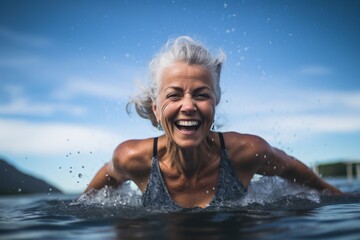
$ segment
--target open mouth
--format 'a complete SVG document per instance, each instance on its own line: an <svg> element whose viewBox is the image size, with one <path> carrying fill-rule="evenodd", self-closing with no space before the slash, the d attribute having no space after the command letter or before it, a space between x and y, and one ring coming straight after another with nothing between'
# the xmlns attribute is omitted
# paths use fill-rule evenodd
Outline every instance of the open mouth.
<svg viewBox="0 0 360 240"><path fill-rule="evenodd" d="M201 123L200 121L194 120L190 120L188 121L184 120L180 120L175 122L175 126L181 131L186 131L188 132L195 131L200 128Z"/></svg>

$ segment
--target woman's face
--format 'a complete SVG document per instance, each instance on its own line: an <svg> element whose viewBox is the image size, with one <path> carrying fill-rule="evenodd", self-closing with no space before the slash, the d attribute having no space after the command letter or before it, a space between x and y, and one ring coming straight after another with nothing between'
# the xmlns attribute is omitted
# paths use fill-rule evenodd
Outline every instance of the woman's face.
<svg viewBox="0 0 360 240"><path fill-rule="evenodd" d="M195 65L189 65L183 62L177 62L164 70L162 77L159 94L157 98L157 102L153 104L153 110L159 122L160 120L167 136L181 148L189 148L199 146L201 142L205 139L210 129L213 122L215 111L215 96L214 96L210 73L203 67Z"/></svg>

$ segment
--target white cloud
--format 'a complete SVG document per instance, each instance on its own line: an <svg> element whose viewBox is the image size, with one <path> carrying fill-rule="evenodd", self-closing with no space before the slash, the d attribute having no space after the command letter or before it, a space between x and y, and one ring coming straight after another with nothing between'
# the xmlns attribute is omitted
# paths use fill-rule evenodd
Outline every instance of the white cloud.
<svg viewBox="0 0 360 240"><path fill-rule="evenodd" d="M360 132L360 114L346 115L337 116L336 114L299 114L283 115L279 114L269 115L265 114L263 115L259 114L258 116L252 116L244 118L238 117L237 120L233 118L227 121L225 127L219 130L224 131L235 131L245 133L254 134L262 137L273 145L290 145L296 143L304 144L303 140L316 136L320 136L324 134L350 133L351 134Z"/></svg>
<svg viewBox="0 0 360 240"><path fill-rule="evenodd" d="M356 91L350 92L328 91L319 91L313 92L281 89L281 92L277 95L269 95L253 94L250 92L244 92L238 97L234 96L228 103L224 104L220 107L220 116L226 116L230 127L237 131L248 131L263 135L272 138L280 134L283 139L280 141L290 141L295 136L328 133L343 133L360 132L360 92Z"/></svg>
<svg viewBox="0 0 360 240"><path fill-rule="evenodd" d="M259 128L263 127L274 126L284 132L288 131L292 132L301 131L306 131L309 133L326 133L349 132L360 131L360 114L347 115L343 115L339 116L335 114L295 114L287 116L266 116L261 119L261 122L266 123L266 125L262 124Z"/></svg>
<svg viewBox="0 0 360 240"><path fill-rule="evenodd" d="M223 98L230 98L227 102L222 104L221 107L227 114L238 114L242 115L247 114L285 114L315 112L313 111L324 112L330 112L353 113L355 112L360 113L360 91L319 91L321 90L314 91L302 90L284 89L277 90L277 92L264 90L260 93L249 92L242 91L242 94L238 94L236 89L226 94L230 95ZM264 94L268 92L270 94Z"/></svg>
<svg viewBox="0 0 360 240"><path fill-rule="evenodd" d="M309 66L302 68L300 71L301 74L308 75L312 75L319 76L328 75L332 74L332 70L330 68L322 66Z"/></svg>
<svg viewBox="0 0 360 240"><path fill-rule="evenodd" d="M42 116L48 116L53 114L59 112L67 113L72 115L79 116L83 115L87 112L85 108L78 106L70 104L56 103L44 103L32 102L24 98L18 98L12 99L10 103L0 105L0 114L9 115L19 115Z"/></svg>
<svg viewBox="0 0 360 240"><path fill-rule="evenodd" d="M21 154L36 154L40 155L53 154L64 154L72 151L112 151L117 144L122 140L122 136L101 128L92 126L83 126L73 124L53 123L37 123L25 121L0 119L0 152L4 153Z"/></svg>
<svg viewBox="0 0 360 240"><path fill-rule="evenodd" d="M13 57L15 56L0 57L0 66L16 68L20 68L20 69L32 67L37 65L38 66L42 64L43 62L44 61L40 58L34 55L35 56L25 55L21 55L23 56L19 56Z"/></svg>
<svg viewBox="0 0 360 240"><path fill-rule="evenodd" d="M315 96L318 100L320 104L327 104L329 107L334 108L341 108L344 110L348 110L352 112L359 112L360 110L360 91L350 91L346 92L334 91L329 91L325 92L317 91L312 94L314 99Z"/></svg>
<svg viewBox="0 0 360 240"><path fill-rule="evenodd" d="M128 98L130 94L129 93L130 86L129 81L123 82L117 81L115 84L114 81L106 81L99 76L99 80L86 79L80 78L74 78L67 81L63 87L58 87L60 88L52 93L53 97L57 99L67 100L73 98L77 96L89 96L102 98L106 99L117 100Z"/></svg>
<svg viewBox="0 0 360 240"><path fill-rule="evenodd" d="M7 40L11 42L23 45L33 46L38 47L42 47L51 45L51 41L47 38L33 34L28 34L19 32L2 27L0 27L0 38L6 39Z"/></svg>

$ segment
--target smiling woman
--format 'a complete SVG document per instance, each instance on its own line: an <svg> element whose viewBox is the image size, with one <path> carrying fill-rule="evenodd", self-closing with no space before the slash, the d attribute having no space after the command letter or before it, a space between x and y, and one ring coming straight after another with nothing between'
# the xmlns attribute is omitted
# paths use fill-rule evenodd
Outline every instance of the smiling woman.
<svg viewBox="0 0 360 240"><path fill-rule="evenodd" d="M212 130L216 107L221 98L220 81L221 67L225 58L222 52L216 58L200 43L195 41L189 37L180 37L168 42L165 47L150 63L151 83L140 95L132 100L139 115L150 120L155 127L164 130L164 135L152 139L130 140L121 143L115 150L112 161L101 168L87 188L86 192L106 186L117 187L127 180L132 180L143 193L142 200L144 207L167 207L172 211L198 207L202 208L222 205L229 201L236 201L243 197L254 174L259 174L271 176L277 175L296 183L333 194L342 194L339 190L320 179L307 167L299 161L280 150L272 147L264 140L258 136L233 132L217 133Z"/></svg>
<svg viewBox="0 0 360 240"><path fill-rule="evenodd" d="M200 142L204 141L203 137L207 137L210 129L213 122L215 110L215 98L213 94L213 90L211 77L207 70L200 66L186 64L188 63L179 62L173 64L171 68L165 68L162 79L161 90L153 104L153 111L158 123L162 125L165 131L176 145L185 148L189 148L198 146Z"/></svg>

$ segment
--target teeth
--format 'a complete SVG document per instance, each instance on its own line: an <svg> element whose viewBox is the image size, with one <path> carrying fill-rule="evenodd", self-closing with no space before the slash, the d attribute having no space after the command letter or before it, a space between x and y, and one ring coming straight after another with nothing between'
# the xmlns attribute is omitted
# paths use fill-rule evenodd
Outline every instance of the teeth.
<svg viewBox="0 0 360 240"><path fill-rule="evenodd" d="M195 126L199 125L199 122L197 121L187 121L181 120L183 121L179 121L176 123L180 126L187 126L185 127Z"/></svg>

